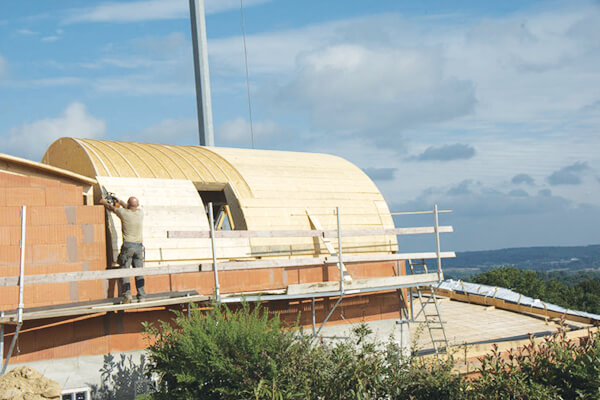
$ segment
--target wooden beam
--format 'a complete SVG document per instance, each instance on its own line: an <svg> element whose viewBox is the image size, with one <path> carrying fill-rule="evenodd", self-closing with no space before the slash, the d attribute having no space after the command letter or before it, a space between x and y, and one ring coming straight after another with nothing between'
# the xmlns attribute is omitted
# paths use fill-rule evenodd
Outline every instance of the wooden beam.
<svg viewBox="0 0 600 400"><path fill-rule="evenodd" d="M137 276L163 275L204 271L212 271L212 262L207 261L200 264L178 265L138 268L104 270L100 271L88 271L48 274L26 275L24 279L24 285L65 282L98 280ZM312 266L316 265L337 264L338 258L334 256L327 257L298 258L286 259L218 262L218 270L233 270ZM436 252L427 253L407 253L376 255L352 255L344 256L344 260L348 263L355 262L375 262L425 258L430 259L436 258ZM17 286L19 277L0 277L0 287L7 286ZM455 252L441 252L441 258L455 257Z"/></svg>
<svg viewBox="0 0 600 400"><path fill-rule="evenodd" d="M329 237L324 235L320 237L326 248L328 252L331 256L336 256L337 253L333 246ZM312 216L308 210L305 210L310 222L315 229L321 231L323 230L322 226L320 222L316 216ZM344 280L350 280L351 282L352 278L347 270L347 269L343 263L338 262L339 266L338 267L342 272ZM341 243L338 243L338 246L341 246ZM335 232L338 234L339 236L339 232Z"/></svg>
<svg viewBox="0 0 600 400"><path fill-rule="evenodd" d="M194 265L182 265L123 269L121 268L97 271L88 271L48 274L30 275L25 275L24 282L25 285L66 282L98 280L107 279L115 279L125 277L140 276L159 275L183 273L194 272L200 272L200 267L198 263ZM0 277L0 287L5 286L16 286L18 283L18 277Z"/></svg>
<svg viewBox="0 0 600 400"><path fill-rule="evenodd" d="M431 273L427 274L409 275L382 277L363 279L355 279L350 282L345 282L345 291L349 291L361 289L384 287L403 285L409 285L430 284L438 281L437 273ZM321 282L302 284L288 285L287 294L292 295L302 294L323 293L340 290L340 283L337 281L331 281L327 282Z"/></svg>
<svg viewBox="0 0 600 400"><path fill-rule="evenodd" d="M538 308L526 305L517 304L500 299L471 293L465 294L458 293L454 291L445 289L439 289L437 293L451 298L455 300L483 305L487 305L502 309L513 311L520 313L526 313L533 314L549 318L564 318L564 319L587 324L593 324L596 320L567 313L563 313L546 309Z"/></svg>
<svg viewBox="0 0 600 400"><path fill-rule="evenodd" d="M283 237L322 237L337 238L337 230L317 230L272 230L250 231L236 230L238 231L220 231L215 233L215 238L260 238ZM412 227L408 228L382 229L356 230L342 230L342 237L359 236L405 235L434 233L434 227ZM169 230L167 233L167 238L210 238L210 231L191 231ZM453 232L453 226L439 226L439 233L449 233Z"/></svg>
<svg viewBox="0 0 600 400"><path fill-rule="evenodd" d="M230 206L226 204L224 207L228 220L230 228L231 231L235 230L235 224L231 213Z"/></svg>
<svg viewBox="0 0 600 400"><path fill-rule="evenodd" d="M326 257L300 258L249 261L231 262L218 262L218 270L231 270L254 269L286 267L296 267L317 265L338 264L338 257L334 256ZM375 262L405 260L409 259L418 258L433 259L437 257L435 252L427 253L407 253L376 255L349 255L342 257L346 263L359 262ZM451 258L455 257L455 252L441 252L441 258ZM202 271L208 271L212 270L212 263L201 263Z"/></svg>

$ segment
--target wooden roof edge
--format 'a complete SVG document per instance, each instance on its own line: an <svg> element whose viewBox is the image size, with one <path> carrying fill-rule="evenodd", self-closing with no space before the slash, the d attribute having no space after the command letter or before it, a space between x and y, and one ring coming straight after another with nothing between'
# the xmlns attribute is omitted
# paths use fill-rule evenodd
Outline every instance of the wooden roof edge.
<svg viewBox="0 0 600 400"><path fill-rule="evenodd" d="M466 293L460 293L452 289L439 288L436 293L450 298L454 300L486 306L492 306L497 308L511 311L525 315L536 315L544 318L553 319L563 319L567 321L573 321L585 324L596 325L599 321L589 316L582 316L571 313L567 311L561 312L515 303L498 298L489 297L482 294Z"/></svg>
<svg viewBox="0 0 600 400"><path fill-rule="evenodd" d="M10 164L15 164L19 166L46 173L50 176L57 176L70 179L76 181L89 185L93 185L97 183L95 179L84 176L73 172L46 164L15 156L9 155L4 153L0 153L0 160Z"/></svg>

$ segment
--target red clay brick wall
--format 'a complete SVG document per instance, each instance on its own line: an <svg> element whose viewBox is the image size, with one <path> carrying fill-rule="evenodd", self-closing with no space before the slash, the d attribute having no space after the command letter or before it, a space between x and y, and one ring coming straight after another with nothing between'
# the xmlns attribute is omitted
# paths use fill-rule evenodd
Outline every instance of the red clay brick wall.
<svg viewBox="0 0 600 400"><path fill-rule="evenodd" d="M106 269L106 256L104 210L102 206L83 206L82 187L62 183L56 180L23 176L0 172L0 276L18 276L19 272L21 228L20 210L23 205L27 205L27 213L25 247L25 275L96 270ZM24 291L24 303L26 308L106 298L106 284L100 280L88 282L72 282L52 284L26 285ZM18 287L0 287L0 310L16 309L18 301Z"/></svg>

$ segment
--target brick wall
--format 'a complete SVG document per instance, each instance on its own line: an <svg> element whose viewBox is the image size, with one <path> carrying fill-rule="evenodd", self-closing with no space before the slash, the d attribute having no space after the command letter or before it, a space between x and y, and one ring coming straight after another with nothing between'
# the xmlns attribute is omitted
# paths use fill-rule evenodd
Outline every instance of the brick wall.
<svg viewBox="0 0 600 400"><path fill-rule="evenodd" d="M27 205L27 217L25 245L25 275L96 270L106 269L106 255L104 209L100 206L83 206L82 187L62 183L56 180L16 175L0 171L0 276L19 276L21 225L20 209L22 205ZM26 285L24 291L24 303L26 308L106 298L107 284L103 281L88 281L33 285ZM16 309L18 301L18 287L0 287L0 310Z"/></svg>

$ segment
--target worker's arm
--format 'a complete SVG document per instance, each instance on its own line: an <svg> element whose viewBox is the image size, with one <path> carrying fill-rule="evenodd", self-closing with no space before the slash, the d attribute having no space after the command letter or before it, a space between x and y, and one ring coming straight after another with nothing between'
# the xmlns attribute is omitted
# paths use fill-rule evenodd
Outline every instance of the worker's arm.
<svg viewBox="0 0 600 400"><path fill-rule="evenodd" d="M108 203L106 199L105 198L101 198L99 202L101 204L107 209L112 212L116 212L116 207ZM119 200L119 203L122 204L122 202L123 201Z"/></svg>

